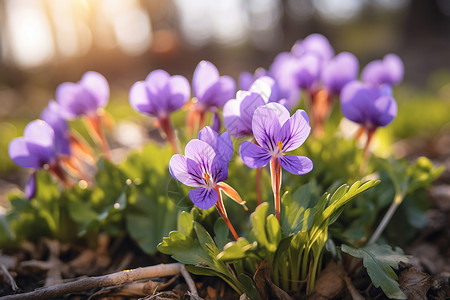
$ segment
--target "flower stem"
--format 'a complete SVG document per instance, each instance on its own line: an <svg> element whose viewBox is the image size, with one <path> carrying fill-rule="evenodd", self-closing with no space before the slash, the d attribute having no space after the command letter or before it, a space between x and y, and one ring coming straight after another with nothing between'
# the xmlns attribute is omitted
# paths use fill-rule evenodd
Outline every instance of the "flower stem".
<svg viewBox="0 0 450 300"><path fill-rule="evenodd" d="M365 171L367 167L370 157L370 150L369 152L370 145L373 139L373 137L375 133L375 129L371 128L373 129L367 129L367 138L365 146L363 152L363 160L360 168L360 172L362 175Z"/></svg>
<svg viewBox="0 0 450 300"><path fill-rule="evenodd" d="M314 126L314 132L313 132L315 136L323 136L324 132L324 126L325 120L329 112L329 107L331 102L331 98L328 92L324 89L321 89L312 95L312 100L311 111L312 123Z"/></svg>
<svg viewBox="0 0 450 300"><path fill-rule="evenodd" d="M273 191L274 195L275 207L275 211L277 220L280 222L280 196L281 176L282 172L281 170L281 166L277 157L272 157L270 163L270 167L272 186Z"/></svg>
<svg viewBox="0 0 450 300"><path fill-rule="evenodd" d="M215 205L219 213L229 228L234 238L238 241L239 237L236 232L229 219L228 219L226 211L224 206L223 203L220 189L217 186L216 190L218 195L218 200Z"/></svg>
<svg viewBox="0 0 450 300"><path fill-rule="evenodd" d="M175 154L181 153L177 142L175 133L172 125L168 116L159 119L159 124L160 122L161 127L170 143Z"/></svg>
<svg viewBox="0 0 450 300"><path fill-rule="evenodd" d="M107 144L106 138L102 129L102 126L101 115L95 114L96 115L87 116L87 124L88 130L90 134L94 140L102 149L103 153L108 160L112 159L111 158L111 155L108 143Z"/></svg>
<svg viewBox="0 0 450 300"><path fill-rule="evenodd" d="M371 244L376 242L388 224L390 220L394 214L396 210L403 200L403 198L402 194L397 192L395 195L394 200L386 213L375 231L368 242L368 244Z"/></svg>
<svg viewBox="0 0 450 300"><path fill-rule="evenodd" d="M260 185L261 178L261 174L262 168L257 168L256 171L256 185L257 201L257 205L260 205L262 203L261 188L261 183Z"/></svg>

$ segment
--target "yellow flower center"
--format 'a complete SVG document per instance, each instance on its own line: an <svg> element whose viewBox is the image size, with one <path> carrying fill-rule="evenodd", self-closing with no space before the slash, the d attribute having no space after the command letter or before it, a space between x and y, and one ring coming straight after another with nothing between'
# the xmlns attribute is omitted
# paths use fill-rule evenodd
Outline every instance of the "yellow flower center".
<svg viewBox="0 0 450 300"><path fill-rule="evenodd" d="M282 141L279 141L278 143L279 151L282 151Z"/></svg>
<svg viewBox="0 0 450 300"><path fill-rule="evenodd" d="M205 173L204 176L204 178L206 182L206 184L208 184L210 177L211 176L207 173Z"/></svg>

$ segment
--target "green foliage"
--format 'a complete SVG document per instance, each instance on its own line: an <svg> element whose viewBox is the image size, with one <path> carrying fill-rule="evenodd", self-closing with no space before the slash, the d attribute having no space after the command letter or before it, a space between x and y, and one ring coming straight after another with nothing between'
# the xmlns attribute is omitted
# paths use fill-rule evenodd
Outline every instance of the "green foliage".
<svg viewBox="0 0 450 300"><path fill-rule="evenodd" d="M362 248L357 249L346 245L342 245L342 251L354 257L361 258L363 259L363 263L375 287L380 287L389 298L396 299L406 299L405 295L401 290L397 281L397 276L393 269L398 269L399 264L400 262L407 263L408 259L403 253L403 251L399 248L392 250L391 246L387 245L370 244Z"/></svg>
<svg viewBox="0 0 450 300"><path fill-rule="evenodd" d="M205 228L199 223L194 220L193 214L183 212L179 218L178 227L180 231L173 231L168 234L158 246L158 250L163 253L171 255L175 259L182 263L187 265L186 268L191 272L195 274L202 275L217 276L221 278L240 294L246 293L257 297L252 299L259 299L258 293L250 278L246 277L245 274L238 273L239 279L231 271L228 265L224 262L218 259L217 256L220 252L214 240ZM215 239L220 240L223 236L223 232L215 235ZM218 228L222 225L217 226L218 231L223 230ZM244 280L242 284L239 278Z"/></svg>
<svg viewBox="0 0 450 300"><path fill-rule="evenodd" d="M176 227L178 211L184 209L188 209L190 205L187 198L187 191L186 187L180 184L170 176L167 165L173 152L167 147L160 147L156 145L148 145L139 152L131 153L120 167L134 185L134 195L133 200L129 203L125 214L127 230L145 252L151 254L156 252L156 247L163 237Z"/></svg>
<svg viewBox="0 0 450 300"><path fill-rule="evenodd" d="M364 191L376 185L379 181L369 181L362 184L358 181L351 186L345 184L340 187L332 194L326 193L319 199L317 195L316 186L310 184L300 187L293 193L286 192L282 199L281 216L281 226L274 214L269 213L270 205L266 202L257 207L250 217L251 229L247 237L241 237L237 240L224 244L229 233L222 222L217 221L214 226L214 240L209 234L196 220L195 208L190 214L183 212L178 218L178 231L172 231L158 247L159 251L170 255L175 259L183 263L190 265L188 269L197 274L206 274L219 276L233 287L237 291L248 295L255 286L248 278L242 281L237 280L241 274L256 274L256 266L262 264L265 259L269 266L273 282L287 291L299 291L308 286L309 293L313 290L315 281L323 254L325 244L328 239L328 226L338 218L344 206L353 198ZM230 266L233 266L234 272L230 273ZM238 278L234 277L233 273L238 274Z"/></svg>

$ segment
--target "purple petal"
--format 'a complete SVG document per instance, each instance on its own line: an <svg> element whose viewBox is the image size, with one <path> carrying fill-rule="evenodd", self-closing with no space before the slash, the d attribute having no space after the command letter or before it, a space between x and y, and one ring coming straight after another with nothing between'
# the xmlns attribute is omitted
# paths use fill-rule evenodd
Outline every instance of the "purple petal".
<svg viewBox="0 0 450 300"><path fill-rule="evenodd" d="M96 111L97 107L97 103L95 98L86 88L78 84L67 82L59 85L56 91L56 100L60 105L64 111L65 118L71 119L75 118L81 115L85 115Z"/></svg>
<svg viewBox="0 0 450 300"><path fill-rule="evenodd" d="M205 126L199 133L199 140L203 141L209 144L224 163L227 165L231 159L233 152L233 146L231 138L228 132L224 132L220 137L219 134L209 126Z"/></svg>
<svg viewBox="0 0 450 300"><path fill-rule="evenodd" d="M209 144L205 142L200 140L194 139L189 142L186 146L185 150L185 154L186 158L192 159L194 161L198 163L202 171L206 172L211 169L211 165L216 155L215 150Z"/></svg>
<svg viewBox="0 0 450 300"><path fill-rule="evenodd" d="M296 42L293 47L291 51L295 56L299 57L307 53L314 53L319 55L320 59L324 61L329 61L334 55L334 51L327 38L320 34L312 34L308 36L303 40Z"/></svg>
<svg viewBox="0 0 450 300"><path fill-rule="evenodd" d="M29 150L25 138L21 137L13 139L10 143L8 150L9 156L13 162L22 167L29 168L38 168L42 165L40 160L38 156L32 155Z"/></svg>
<svg viewBox="0 0 450 300"><path fill-rule="evenodd" d="M201 61L197 66L194 72L192 81L192 85L194 96L198 98L198 99L203 98L204 93L215 83L219 80L219 73L217 69L211 62L207 61Z"/></svg>
<svg viewBox="0 0 450 300"><path fill-rule="evenodd" d="M383 60L376 60L371 62L366 66L362 72L361 77L364 82L376 85L385 84L393 85L398 83L402 80L403 76L404 69L403 64L400 58L396 55L392 54L387 54Z"/></svg>
<svg viewBox="0 0 450 300"><path fill-rule="evenodd" d="M240 89L243 90L248 91L255 80L253 74L249 72L243 72L239 75L239 79L238 80Z"/></svg>
<svg viewBox="0 0 450 300"><path fill-rule="evenodd" d="M249 142L245 141L240 145L239 152L240 156L244 163L246 165L251 168L256 168L265 166L269 162L272 157L268 151L257 145Z"/></svg>
<svg viewBox="0 0 450 300"><path fill-rule="evenodd" d="M312 161L308 158L303 156L284 155L279 158L280 166L292 174L301 175L305 174L309 172L313 169L313 165Z"/></svg>
<svg viewBox="0 0 450 300"><path fill-rule="evenodd" d="M55 100L51 100L41 114L41 118L51 126L54 131L55 137L55 144L58 154L69 155L71 154L70 143L68 138L69 130L67 122L63 117L61 108Z"/></svg>
<svg viewBox="0 0 450 300"><path fill-rule="evenodd" d="M170 79L170 74L163 70L160 69L152 71L146 78L145 81L146 82L151 86L152 86L155 91L160 91L164 89Z"/></svg>
<svg viewBox="0 0 450 300"><path fill-rule="evenodd" d="M321 62L319 57L315 54L311 53L307 53L298 59L296 66L295 77L298 87L307 90L311 91L315 86L318 82L320 78L320 72Z"/></svg>
<svg viewBox="0 0 450 300"><path fill-rule="evenodd" d="M79 84L88 90L91 94L95 100L97 108L105 107L108 102L109 98L109 85L107 81L104 76L96 72L90 71L85 73L82 78L79 82Z"/></svg>
<svg viewBox="0 0 450 300"><path fill-rule="evenodd" d="M281 126L288 120L290 116L289 111L285 107L280 104L276 103L269 103L256 109L252 121L252 128L253 134L259 145L266 149L270 151L276 149L278 141L280 141L280 134Z"/></svg>
<svg viewBox="0 0 450 300"><path fill-rule="evenodd" d="M393 54L389 54L384 57L384 61L385 67L389 70L390 78L390 84L393 85L397 84L402 81L404 73L404 66L402 61L397 55ZM389 82L386 83L389 84Z"/></svg>
<svg viewBox="0 0 450 300"><path fill-rule="evenodd" d="M335 57L327 64L322 73L322 80L324 85L328 87L329 91L335 95L339 95L339 94L344 86L351 81L355 80L357 77L359 68L359 64L357 58L353 54L346 52L342 52Z"/></svg>
<svg viewBox="0 0 450 300"><path fill-rule="evenodd" d="M221 129L221 121L217 108L214 107L212 111L213 113L213 118L211 126L214 131L219 132Z"/></svg>
<svg viewBox="0 0 450 300"><path fill-rule="evenodd" d="M233 98L236 92L236 86L234 81L231 77L227 76L221 76L219 80L212 84L205 92L201 97L197 97L199 102L208 107L210 106L221 107L229 100Z"/></svg>
<svg viewBox="0 0 450 300"><path fill-rule="evenodd" d="M348 119L352 121L360 124L365 125L367 119L366 115L366 111L370 111L371 104L373 96L371 94L371 90L366 87L362 82L357 81L353 81L346 85L341 92L340 98L341 102L341 110L344 116Z"/></svg>
<svg viewBox="0 0 450 300"><path fill-rule="evenodd" d="M217 183L220 182L224 181L228 179L228 167L229 159L228 161L222 160L224 159L220 156L216 156L213 161L211 165L211 175L213 182Z"/></svg>
<svg viewBox="0 0 450 300"><path fill-rule="evenodd" d="M25 187L25 191L24 192L26 197L31 200L36 194L36 171L34 171L31 175Z"/></svg>
<svg viewBox="0 0 450 300"><path fill-rule="evenodd" d="M51 161L55 157L54 134L53 129L45 122L41 120L35 120L28 124L24 131L24 137L13 139L9 145L9 156L15 163L23 167L38 168Z"/></svg>
<svg viewBox="0 0 450 300"><path fill-rule="evenodd" d="M214 149L218 148L217 147L217 141L219 137L219 134L209 126L205 126L199 133L199 140L203 141L207 143Z"/></svg>
<svg viewBox="0 0 450 300"><path fill-rule="evenodd" d="M194 189L189 192L189 197L194 204L198 207L202 209L208 209L215 205L218 199L218 195L216 190L212 188L197 188L199 189Z"/></svg>
<svg viewBox="0 0 450 300"><path fill-rule="evenodd" d="M241 117L240 119L240 107L241 101L237 99L233 99L228 101L225 105L223 109L223 113L224 125L227 131L233 136L238 138L253 134L252 133L251 124L245 123ZM239 94L240 90L238 93Z"/></svg>
<svg viewBox="0 0 450 300"><path fill-rule="evenodd" d="M309 123L309 118L304 110L297 110L291 118L282 126L280 134L280 141L282 141L282 148L283 152L294 150L301 146L304 142L308 136L311 130Z"/></svg>
<svg viewBox="0 0 450 300"><path fill-rule="evenodd" d="M389 96L384 96L377 98L374 103L374 106L377 112L376 116L374 116L373 121L373 122L377 127L381 126L385 126L392 122L395 117L396 117L397 113L397 104L394 98Z"/></svg>
<svg viewBox="0 0 450 300"><path fill-rule="evenodd" d="M150 99L150 93L147 87L147 83L143 81L138 81L131 87L129 95L129 100L130 104L135 110L149 115L156 116L158 115L158 110Z"/></svg>
<svg viewBox="0 0 450 300"><path fill-rule="evenodd" d="M28 142L32 142L47 148L53 148L54 142L54 132L50 125L45 122L46 121L40 120L34 120L28 124L24 130L24 136Z"/></svg>
<svg viewBox="0 0 450 300"><path fill-rule="evenodd" d="M187 158L180 154L174 154L169 162L169 170L172 176L179 181L184 184L188 186L194 187L198 187L205 186L205 181L204 183L203 175L197 163L191 160L190 159L189 163Z"/></svg>
<svg viewBox="0 0 450 300"><path fill-rule="evenodd" d="M170 97L168 103L168 112L172 112L180 108L189 100L190 96L190 86L188 80L184 77L180 75L176 75L171 77L168 84L170 91Z"/></svg>

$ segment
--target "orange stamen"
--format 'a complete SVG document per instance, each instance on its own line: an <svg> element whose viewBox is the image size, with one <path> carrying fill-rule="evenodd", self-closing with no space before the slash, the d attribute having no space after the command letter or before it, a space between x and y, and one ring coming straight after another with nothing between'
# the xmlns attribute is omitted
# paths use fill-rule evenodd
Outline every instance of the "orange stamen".
<svg viewBox="0 0 450 300"><path fill-rule="evenodd" d="M279 141L278 144L279 150L282 151L282 141Z"/></svg>
<svg viewBox="0 0 450 300"><path fill-rule="evenodd" d="M207 184L208 184L210 177L211 176L207 173L205 173L204 176L204 178Z"/></svg>

